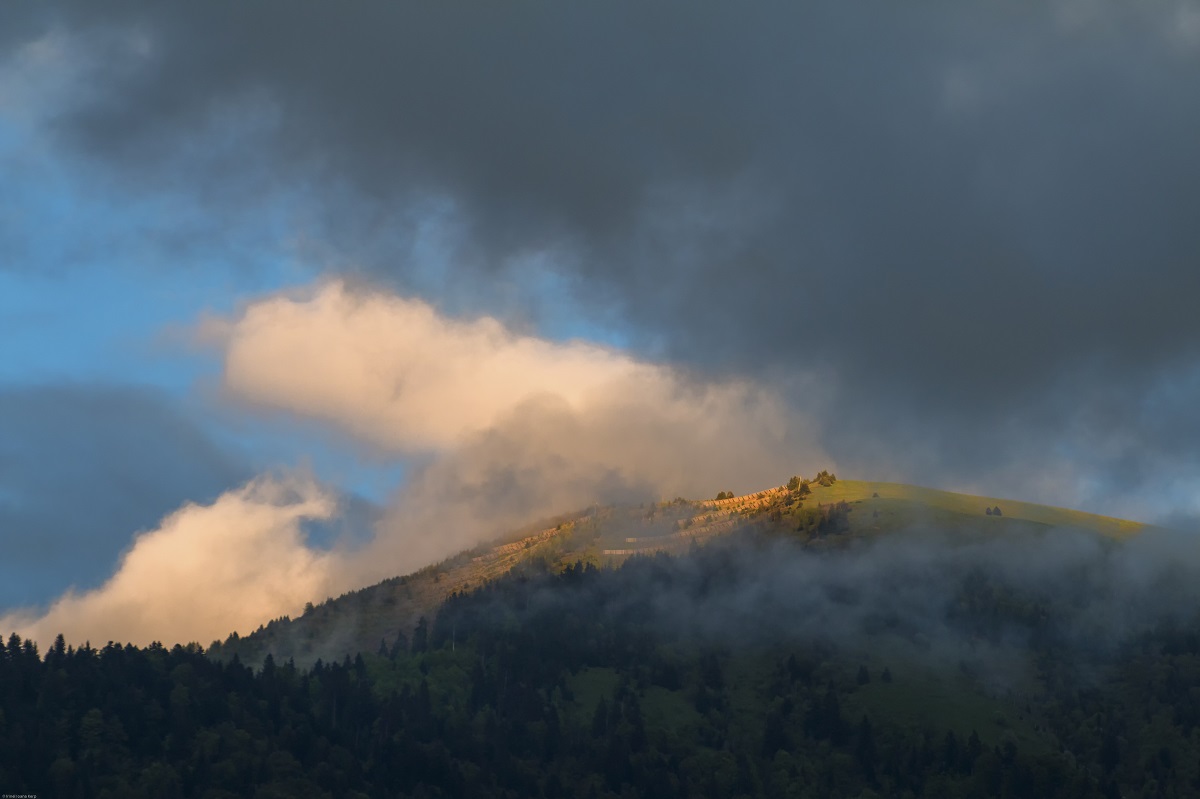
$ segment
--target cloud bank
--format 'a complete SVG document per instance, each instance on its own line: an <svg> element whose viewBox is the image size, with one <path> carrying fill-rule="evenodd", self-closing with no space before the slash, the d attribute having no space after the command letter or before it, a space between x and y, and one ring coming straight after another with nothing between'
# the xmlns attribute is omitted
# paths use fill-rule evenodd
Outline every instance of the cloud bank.
<svg viewBox="0 0 1200 799"><path fill-rule="evenodd" d="M495 318L453 319L421 301L333 281L252 301L235 316L205 320L196 335L222 357L221 387L226 398L263 412L279 412L348 434L375 458L406 457L414 464L378 522L326 551L304 537L305 524L337 524L343 515L332 490L305 478L260 478L205 505L187 505L136 538L111 579L95 590L64 595L44 613L11 614L0 621L38 639L62 631L74 640L213 640L281 615L298 613L304 603L407 572L538 519L595 503L709 495L719 490L750 490L830 462L814 442L808 420L774 392L749 380L707 381L585 341L556 342L512 331Z"/></svg>
<svg viewBox="0 0 1200 799"><path fill-rule="evenodd" d="M744 379L706 380L583 341L555 342L514 332L494 318L454 319L424 302L332 281L291 296L276 296L251 303L237 317L204 323L200 337L223 347L223 391L241 401L325 422L347 432L372 449L421 457L421 464L395 496L367 562L376 577L419 566L534 519L604 501L708 495L720 490L748 490L779 481L788 474L827 462L808 419L767 387Z"/></svg>
<svg viewBox="0 0 1200 799"><path fill-rule="evenodd" d="M601 579L549 580L535 573L448 608L435 625L435 638L470 635L473 627L513 624L545 627L547 617L561 621L582 618L649 631L659 645L713 643L743 651L760 646L820 660L834 643L848 654L864 653L893 667L913 661L953 679L970 673L991 691L1019 691L1050 662L1055 678L1086 687L1120 650L1159 628L1188 629L1200 616L1200 582L1192 537L1158 531L1120 542L1066 529L988 536L916 525L905 534L858 541L849 547L818 551L785 540L719 541L686 556L634 558Z"/></svg>
<svg viewBox="0 0 1200 799"><path fill-rule="evenodd" d="M400 452L456 446L464 436L490 429L528 399L551 395L578 413L615 398L615 393L641 389L659 393L660 372L617 351L581 342L562 344L512 332L493 317L459 321L441 315L425 301L376 292L354 291L334 280L301 299L285 295L254 302L235 320L211 320L202 327L201 336L220 344L224 352L224 385L234 396L338 424L365 441Z"/></svg>
<svg viewBox="0 0 1200 799"><path fill-rule="evenodd" d="M110 640L146 644L156 639L168 643L222 639L234 630L249 632L269 618L298 611L304 602L326 594L336 570L337 555L308 548L301 528L304 521L328 519L336 512L334 499L312 482L294 477L278 479L260 478L205 505L188 504L162 520L158 528L138 535L110 580L94 590L78 593L71 591L55 601L45 613L13 613L0 617L0 628L16 630L46 646L60 632L74 645L90 639L95 645Z"/></svg>

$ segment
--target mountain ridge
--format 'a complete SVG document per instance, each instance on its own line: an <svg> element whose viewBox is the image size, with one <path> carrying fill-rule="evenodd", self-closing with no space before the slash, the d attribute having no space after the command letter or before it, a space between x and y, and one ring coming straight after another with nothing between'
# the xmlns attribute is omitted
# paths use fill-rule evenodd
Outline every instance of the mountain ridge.
<svg viewBox="0 0 1200 799"><path fill-rule="evenodd" d="M824 471L812 481L796 477L788 484L719 499L689 500L681 497L637 506L594 506L527 526L406 575L394 577L306 607L303 616L273 619L248 636L232 635L208 648L211 656L224 660L235 656L245 663L261 663L269 653L278 663L291 659L300 666L406 645L424 618L431 622L439 606L452 595L476 589L535 558L557 569L578 561L611 567L632 556L679 553L708 541L753 530L797 538L806 546L826 548L914 529L937 528L982 535L1069 528L1120 541L1154 528L1146 524L1058 507L889 482L840 480Z"/></svg>

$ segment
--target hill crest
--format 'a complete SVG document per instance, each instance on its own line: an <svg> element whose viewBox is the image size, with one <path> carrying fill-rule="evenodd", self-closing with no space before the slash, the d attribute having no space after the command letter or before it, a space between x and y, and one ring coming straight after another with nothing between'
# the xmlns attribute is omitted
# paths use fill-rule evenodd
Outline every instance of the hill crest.
<svg viewBox="0 0 1200 799"><path fill-rule="evenodd" d="M824 472L812 481L794 478L789 483L743 495L700 500L677 499L633 506L593 507L578 513L562 515L461 553L407 575L395 577L315 605L310 603L301 617L274 619L247 637L232 635L224 642L214 642L209 654L222 660L236 655L244 662L259 663L270 653L279 662L292 658L299 666L393 646L409 638L423 616L430 619L449 595L472 590L511 571L520 564L536 557L558 568L578 561L604 566L616 564L631 556L683 552L697 544L752 529L796 538L806 545L823 549L925 526L984 534L1074 528L1120 541L1148 529L1145 524L1045 505L951 492L897 483L839 480Z"/></svg>

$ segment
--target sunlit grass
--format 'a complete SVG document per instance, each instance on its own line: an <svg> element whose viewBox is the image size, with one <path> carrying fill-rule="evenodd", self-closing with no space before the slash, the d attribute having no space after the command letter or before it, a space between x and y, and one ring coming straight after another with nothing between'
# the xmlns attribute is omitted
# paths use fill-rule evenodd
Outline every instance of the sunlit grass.
<svg viewBox="0 0 1200 799"><path fill-rule="evenodd" d="M1006 499L963 494L896 483L839 480L831 486L812 485L812 497L805 502L863 502L861 509L867 512L879 508L881 517L885 512L898 523L904 521L938 521L939 511L979 518L1000 528L1008 520L1021 520L1054 527L1087 529L1113 538L1125 538L1143 531L1148 526L1140 523L1068 509ZM985 508L1000 506L1003 516L986 516Z"/></svg>

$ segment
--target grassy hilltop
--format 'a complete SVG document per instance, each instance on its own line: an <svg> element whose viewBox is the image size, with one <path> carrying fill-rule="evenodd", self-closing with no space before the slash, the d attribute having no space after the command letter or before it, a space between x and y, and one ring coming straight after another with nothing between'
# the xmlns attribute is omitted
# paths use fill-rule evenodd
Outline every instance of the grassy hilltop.
<svg viewBox="0 0 1200 799"><path fill-rule="evenodd" d="M319 658L328 661L393 646L399 635L409 639L422 616L430 621L448 596L480 587L534 558L558 569L577 561L611 567L634 555L683 552L705 541L756 532L788 536L814 548L839 547L858 540L916 529L934 529L999 535L1064 527L1083 530L1120 540L1145 530L1143 524L1061 508L892 483L833 479L826 484L813 480L797 491L783 486L720 500L674 500L635 506L600 507L559 517L518 531L492 544L482 545L408 575L390 579L308 608L301 617L274 620L247 637L228 639L210 651L223 660L236 653L244 662L258 663L270 652L278 662L293 658L298 665L309 665ZM988 515L985 510L999 507L1002 515Z"/></svg>
<svg viewBox="0 0 1200 799"><path fill-rule="evenodd" d="M880 529L894 530L920 523L973 523L990 524L1002 530L1006 524L1015 520L1039 525L1087 530L1112 538L1124 538L1142 532L1147 526L1141 523L1062 508L1004 499L963 494L896 483L839 480L829 487L815 486L814 497L823 502L845 501L862 505L862 511L878 510L881 520L874 525ZM987 507L1001 507L1003 516L990 517L984 512Z"/></svg>

